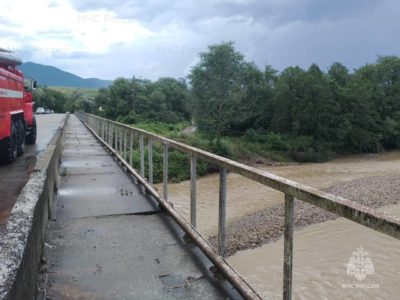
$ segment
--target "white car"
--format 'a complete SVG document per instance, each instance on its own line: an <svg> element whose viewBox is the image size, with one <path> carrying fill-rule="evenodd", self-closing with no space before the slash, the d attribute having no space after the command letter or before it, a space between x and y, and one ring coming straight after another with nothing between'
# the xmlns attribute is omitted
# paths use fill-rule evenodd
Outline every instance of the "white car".
<svg viewBox="0 0 400 300"><path fill-rule="evenodd" d="M44 108L42 107L38 107L36 110L36 114L45 114L46 113Z"/></svg>

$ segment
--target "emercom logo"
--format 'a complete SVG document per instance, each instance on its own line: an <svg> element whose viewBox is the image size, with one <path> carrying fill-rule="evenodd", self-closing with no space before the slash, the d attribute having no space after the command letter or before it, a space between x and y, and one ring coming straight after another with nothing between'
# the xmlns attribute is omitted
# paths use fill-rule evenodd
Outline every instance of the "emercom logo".
<svg viewBox="0 0 400 300"><path fill-rule="evenodd" d="M368 252L360 245L355 251L353 251L351 255L347 264L346 275L353 277L359 282L354 282L342 283L342 288L370 288L368 289L375 288L379 288L379 283L361 283L361 281L365 280L368 275L374 275L374 266L371 258L370 257Z"/></svg>
<svg viewBox="0 0 400 300"><path fill-rule="evenodd" d="M356 251L353 251L351 256L347 265L347 275L353 276L353 277L359 281L363 281L367 276L368 275L373 275L374 273L374 267L371 259L368 254L368 252L364 250L363 246L359 246Z"/></svg>

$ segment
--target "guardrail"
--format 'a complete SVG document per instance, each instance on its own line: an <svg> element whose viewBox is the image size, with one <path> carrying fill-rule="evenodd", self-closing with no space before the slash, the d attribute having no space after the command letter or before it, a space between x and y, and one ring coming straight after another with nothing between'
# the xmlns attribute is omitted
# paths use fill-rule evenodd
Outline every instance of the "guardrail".
<svg viewBox="0 0 400 300"><path fill-rule="evenodd" d="M400 240L400 222L384 215L373 209L360 204L298 183L275 175L213 154L157 135L143 130L93 115L80 112L76 115L113 152L147 189L173 217L177 222L237 289L242 296L247 299L262 299L224 259L225 248L227 171L233 172L277 190L285 194L284 240L283 287L283 300L292 299L293 227L294 198L311 204L345 218ZM197 216L196 203L196 168L197 158L217 166L220 170L219 207L218 222L218 248L216 252L196 230L196 220ZM168 148L170 148L186 153L190 156L191 179L190 186L190 223L180 214L176 211L168 200ZM163 147L163 196L159 195L153 186L153 142L161 143ZM132 157L134 149L133 145L139 139L140 166L139 172L134 169ZM148 177L145 179L145 139L147 139L148 150Z"/></svg>
<svg viewBox="0 0 400 300"><path fill-rule="evenodd" d="M37 290L38 268L43 248L44 239L48 221L51 215L54 194L58 187L59 181L59 167L62 150L62 144L65 132L65 124L70 114L67 114L62 125L58 128L46 149L37 162L28 181L18 197L5 226L0 232L0 299L33 299L36 294Z"/></svg>

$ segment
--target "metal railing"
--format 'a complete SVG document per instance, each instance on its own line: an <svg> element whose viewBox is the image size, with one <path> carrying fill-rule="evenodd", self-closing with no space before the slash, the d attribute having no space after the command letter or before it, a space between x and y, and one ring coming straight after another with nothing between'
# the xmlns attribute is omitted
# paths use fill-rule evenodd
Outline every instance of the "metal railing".
<svg viewBox="0 0 400 300"><path fill-rule="evenodd" d="M236 288L245 299L262 299L259 295L229 266L223 258L225 254L226 208L227 171L234 172L279 191L285 194L284 239L283 284L283 299L292 299L293 228L294 198L303 201L395 238L400 240L400 222L361 204L301 184L249 166L210 153L143 130L93 115L79 112L77 115L80 120L86 124L98 138L102 140L117 157L123 161L128 168L146 188L174 218L178 223ZM218 242L217 253L197 231L196 188L196 166L198 158L218 167L220 171L218 227ZM190 156L190 223L179 214L168 201L168 152L170 148L183 152ZM161 143L163 147L163 196L159 195L153 186L153 142ZM134 149L133 145L139 138L140 168L140 174L134 169L132 158ZM145 179L145 137L148 143L148 175Z"/></svg>

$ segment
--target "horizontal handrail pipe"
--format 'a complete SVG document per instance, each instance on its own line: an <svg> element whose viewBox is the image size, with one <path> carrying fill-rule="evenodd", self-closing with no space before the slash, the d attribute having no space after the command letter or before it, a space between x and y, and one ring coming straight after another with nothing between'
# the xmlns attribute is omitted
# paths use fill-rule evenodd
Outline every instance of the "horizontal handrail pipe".
<svg viewBox="0 0 400 300"><path fill-rule="evenodd" d="M38 271L43 249L43 245L48 221L51 216L53 201L53 197L59 185L59 167L65 132L65 125L70 114L66 114L63 122L56 131L47 147L36 163L28 181L20 193L8 219L4 226L0 228L0 300L17 299L34 299L37 292Z"/></svg>
<svg viewBox="0 0 400 300"><path fill-rule="evenodd" d="M161 204L175 220L197 244L218 268L220 263L224 266L220 270L245 299L260 299L259 295L244 281L242 277L227 264L224 258L226 215L226 173L230 172L238 174L281 192L285 195L284 260L283 299L291 299L293 242L293 203L294 199L306 202L320 208L397 239L400 239L400 221L385 215L374 209L358 203L296 182L211 153L128 125L106 119L90 114L79 112L77 116L124 164L127 168ZM219 168L220 172L219 207L218 216L218 249L212 248L201 234L196 229L196 163L199 159ZM190 221L186 220L173 206L168 200L168 149L173 149L187 154L190 161L191 182L190 187ZM154 142L160 143L163 147L163 196L159 193L145 176L144 167L144 137L151 143L151 148ZM134 137L139 137L141 162L137 170L132 164L132 145ZM121 145L128 145L125 151L121 151ZM130 153L129 159L125 159L126 152ZM149 159L149 167L152 167L152 161ZM129 132L123 136L121 132Z"/></svg>

